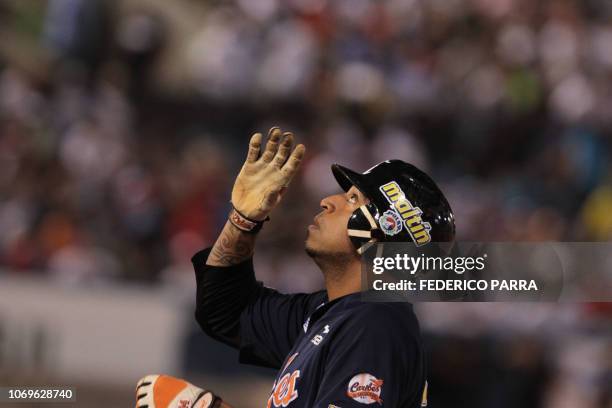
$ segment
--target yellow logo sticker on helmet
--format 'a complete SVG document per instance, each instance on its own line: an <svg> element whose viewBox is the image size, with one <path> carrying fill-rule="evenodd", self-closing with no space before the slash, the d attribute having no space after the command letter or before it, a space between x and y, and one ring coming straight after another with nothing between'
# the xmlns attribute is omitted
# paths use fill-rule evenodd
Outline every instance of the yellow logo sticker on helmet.
<svg viewBox="0 0 612 408"><path fill-rule="evenodd" d="M421 216L423 212L419 207L414 207L410 201L406 197L404 192L394 180L379 187L379 189L388 201L399 214L403 221L405 226L411 237L417 246L421 246L431 242L431 236L429 232L432 229L430 224L422 220Z"/></svg>

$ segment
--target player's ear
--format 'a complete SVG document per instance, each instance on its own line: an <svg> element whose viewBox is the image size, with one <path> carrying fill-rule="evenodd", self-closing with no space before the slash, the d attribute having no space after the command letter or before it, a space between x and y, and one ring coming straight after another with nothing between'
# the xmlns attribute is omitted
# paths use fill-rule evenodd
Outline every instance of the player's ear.
<svg viewBox="0 0 612 408"><path fill-rule="evenodd" d="M353 187L348 191L356 193L358 197L358 200L361 205L365 205L369 203L370 201L358 188L354 187Z"/></svg>
<svg viewBox="0 0 612 408"><path fill-rule="evenodd" d="M370 203L370 199L364 195L360 193L360 202L362 205L366 205Z"/></svg>

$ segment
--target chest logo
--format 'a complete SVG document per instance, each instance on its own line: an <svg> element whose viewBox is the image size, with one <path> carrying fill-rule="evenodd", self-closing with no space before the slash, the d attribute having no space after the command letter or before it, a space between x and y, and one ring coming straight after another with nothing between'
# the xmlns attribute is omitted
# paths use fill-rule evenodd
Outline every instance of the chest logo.
<svg viewBox="0 0 612 408"><path fill-rule="evenodd" d="M360 403L367 404L377 403L381 406L383 401L380 397L382 391L383 379L378 379L374 376L368 373L362 373L356 375L350 379L347 390L347 396Z"/></svg>
<svg viewBox="0 0 612 408"><path fill-rule="evenodd" d="M284 375L274 384L273 389L268 401L267 408L272 408L287 407L290 403L298 398L298 391L296 388L296 382L300 375L300 370L296 370L291 373L288 373Z"/></svg>

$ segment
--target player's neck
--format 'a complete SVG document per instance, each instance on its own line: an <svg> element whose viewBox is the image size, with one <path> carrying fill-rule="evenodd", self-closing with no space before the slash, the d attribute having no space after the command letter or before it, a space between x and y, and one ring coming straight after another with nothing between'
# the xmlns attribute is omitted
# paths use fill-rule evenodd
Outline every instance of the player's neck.
<svg viewBox="0 0 612 408"><path fill-rule="evenodd" d="M353 293L359 292L361 289L361 264L358 262L353 262L341 269L336 269L331 265L325 269L321 266L325 279L325 283L329 301Z"/></svg>

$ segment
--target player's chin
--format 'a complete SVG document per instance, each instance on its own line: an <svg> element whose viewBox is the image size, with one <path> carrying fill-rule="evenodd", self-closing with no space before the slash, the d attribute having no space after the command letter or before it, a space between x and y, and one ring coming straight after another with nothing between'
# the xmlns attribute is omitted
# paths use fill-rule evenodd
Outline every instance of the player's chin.
<svg viewBox="0 0 612 408"><path fill-rule="evenodd" d="M313 244L313 237L310 231L308 231L306 237L305 242L305 246L308 250L308 248L312 248Z"/></svg>
<svg viewBox="0 0 612 408"><path fill-rule="evenodd" d="M320 246L321 245L317 245L317 240L313 233L309 230L307 234L307 237L305 241L305 249L307 253L312 254L317 253Z"/></svg>

